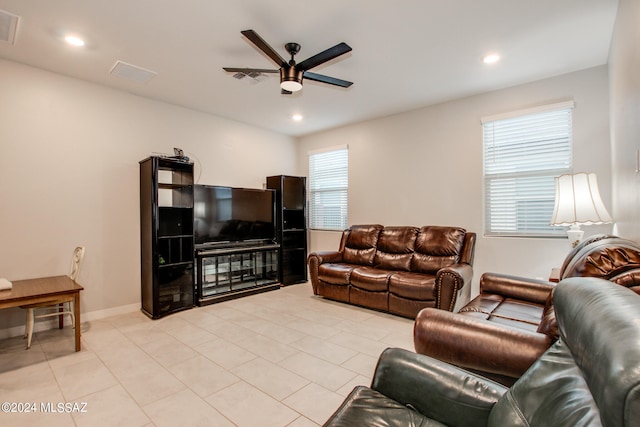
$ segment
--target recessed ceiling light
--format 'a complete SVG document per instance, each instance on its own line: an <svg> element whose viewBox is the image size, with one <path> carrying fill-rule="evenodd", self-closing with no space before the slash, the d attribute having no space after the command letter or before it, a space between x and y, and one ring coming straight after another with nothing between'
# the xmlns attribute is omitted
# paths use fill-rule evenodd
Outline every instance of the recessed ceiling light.
<svg viewBox="0 0 640 427"><path fill-rule="evenodd" d="M293 120L299 122L303 120L303 116L300 114L294 114L292 117Z"/></svg>
<svg viewBox="0 0 640 427"><path fill-rule="evenodd" d="M483 62L486 64L490 64L498 62L500 60L500 56L497 54L488 54L483 58Z"/></svg>
<svg viewBox="0 0 640 427"><path fill-rule="evenodd" d="M85 45L85 41L80 38L76 36L70 35L65 36L65 41L69 44L73 45L74 46L81 47Z"/></svg>

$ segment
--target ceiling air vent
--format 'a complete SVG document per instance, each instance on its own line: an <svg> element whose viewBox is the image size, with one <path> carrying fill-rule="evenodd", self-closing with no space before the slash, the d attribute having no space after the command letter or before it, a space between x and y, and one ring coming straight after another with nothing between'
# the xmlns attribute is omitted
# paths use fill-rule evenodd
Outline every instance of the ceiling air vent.
<svg viewBox="0 0 640 427"><path fill-rule="evenodd" d="M19 16L13 14L3 10L0 10L0 42L14 44L19 20Z"/></svg>
<svg viewBox="0 0 640 427"><path fill-rule="evenodd" d="M117 61L110 71L110 74L123 78L127 79L132 80L139 83L145 83L151 80L157 73L134 65L126 63L122 61Z"/></svg>

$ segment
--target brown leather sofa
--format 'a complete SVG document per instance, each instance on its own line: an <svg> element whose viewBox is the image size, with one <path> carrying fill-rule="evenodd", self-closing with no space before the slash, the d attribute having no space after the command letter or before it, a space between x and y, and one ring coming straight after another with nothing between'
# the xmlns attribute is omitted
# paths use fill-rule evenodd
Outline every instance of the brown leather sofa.
<svg viewBox="0 0 640 427"><path fill-rule="evenodd" d="M486 272L480 279L480 294L456 313L425 309L418 314L414 326L414 343L416 352L431 356L486 376L506 385L512 384L558 338L557 328L552 300L555 283ZM597 235L581 243L566 258L561 268L560 279L583 276L597 277L614 282L640 293L640 244L614 236Z"/></svg>
<svg viewBox="0 0 640 427"><path fill-rule="evenodd" d="M452 311L458 301L463 304L470 299L470 284L472 277L472 266L476 235L458 227L426 226L420 228L408 226L385 227L381 225L354 225L343 232L338 251L312 252L307 259L314 294L334 300L392 313L413 319L422 308L431 307Z"/></svg>

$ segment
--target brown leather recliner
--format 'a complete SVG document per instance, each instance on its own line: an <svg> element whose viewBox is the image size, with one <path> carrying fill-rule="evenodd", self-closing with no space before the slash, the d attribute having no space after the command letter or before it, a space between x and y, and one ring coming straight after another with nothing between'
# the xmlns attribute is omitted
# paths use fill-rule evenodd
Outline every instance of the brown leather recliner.
<svg viewBox="0 0 640 427"><path fill-rule="evenodd" d="M480 294L456 313L425 309L419 313L414 324L414 343L416 352L428 355L481 374L506 385L511 385L558 337L552 298L555 283L494 273L484 273L480 280ZM603 278L629 288L640 294L640 244L614 236L596 235L584 241L569 253L561 268L560 279L583 276Z"/></svg>

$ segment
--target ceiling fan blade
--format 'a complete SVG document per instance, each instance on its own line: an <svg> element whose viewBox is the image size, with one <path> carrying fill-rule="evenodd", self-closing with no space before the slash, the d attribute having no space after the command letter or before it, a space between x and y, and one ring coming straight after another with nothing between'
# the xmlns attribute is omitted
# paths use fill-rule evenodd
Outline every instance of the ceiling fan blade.
<svg viewBox="0 0 640 427"><path fill-rule="evenodd" d="M262 69L246 68L241 68L223 67L223 70L227 72L238 72L246 74L253 73L279 73L279 70Z"/></svg>
<svg viewBox="0 0 640 427"><path fill-rule="evenodd" d="M305 70L303 77L306 79L315 81L325 83L342 87L349 87L354 83L352 82L332 77L306 71Z"/></svg>
<svg viewBox="0 0 640 427"><path fill-rule="evenodd" d="M278 65L282 67L287 65L287 62L268 44L253 30L244 30L240 32L248 39L257 47L269 57Z"/></svg>
<svg viewBox="0 0 640 427"><path fill-rule="evenodd" d="M342 42L301 62L302 63L297 64L297 68L305 71L315 67L321 64L331 60L352 50L350 46L343 42Z"/></svg>
<svg viewBox="0 0 640 427"><path fill-rule="evenodd" d="M293 92L283 89L281 89L281 94L284 95L291 95Z"/></svg>

